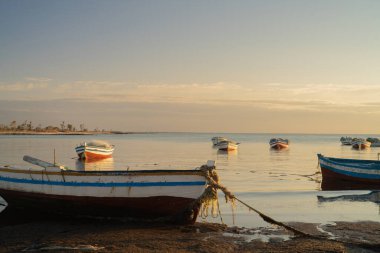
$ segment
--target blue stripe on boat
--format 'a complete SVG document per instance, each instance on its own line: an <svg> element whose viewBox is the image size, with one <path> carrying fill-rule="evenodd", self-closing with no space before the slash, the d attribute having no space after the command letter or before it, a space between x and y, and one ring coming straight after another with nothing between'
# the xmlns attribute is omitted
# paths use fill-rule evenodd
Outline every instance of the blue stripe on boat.
<svg viewBox="0 0 380 253"><path fill-rule="evenodd" d="M190 186L205 185L206 183L205 181L201 181L179 182L120 182L122 183L114 182L105 183L97 182L65 182L53 181L37 180L23 179L4 177L0 177L0 181L13 182L13 183L36 184L48 185L63 186L71 186L94 187L141 187L164 186Z"/></svg>
<svg viewBox="0 0 380 253"><path fill-rule="evenodd" d="M380 161L374 160L363 160L353 159L337 158L325 157L321 155L317 155L319 159L332 164L342 166L361 169L366 170L379 170L380 172Z"/></svg>
<svg viewBox="0 0 380 253"><path fill-rule="evenodd" d="M349 167L361 169L366 170L379 170L379 164L371 163L362 163L355 161L347 159L343 159L338 161L331 159L325 159L321 158L325 161L336 165Z"/></svg>

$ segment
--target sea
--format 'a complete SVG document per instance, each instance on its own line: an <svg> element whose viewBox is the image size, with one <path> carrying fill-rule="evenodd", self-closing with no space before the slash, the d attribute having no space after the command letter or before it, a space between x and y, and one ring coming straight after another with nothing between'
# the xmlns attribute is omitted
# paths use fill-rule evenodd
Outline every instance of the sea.
<svg viewBox="0 0 380 253"><path fill-rule="evenodd" d="M24 161L22 156L27 155L46 161L59 163L71 169L88 170L195 169L210 160L215 160L220 183L235 195L238 199L275 220L283 222L304 222L325 224L338 221L373 221L380 222L380 203L354 198L338 198L334 201L322 201L317 197L360 196L371 192L367 190L355 191L322 191L320 170L317 157L318 153L328 156L361 159L379 159L380 148L371 148L357 151L349 146L342 146L340 142L342 135L328 134L272 134L230 133L134 133L128 134L82 135L0 135L0 166L6 165L27 168L35 166ZM256 213L240 203L226 203L223 193L219 192L220 215L216 216L211 212L198 216L198 222L211 222L249 228L260 227L269 225ZM103 140L115 145L114 157L95 162L83 162L78 160L74 149L78 144L93 140ZM218 151L212 144L211 139L215 136L223 136L241 143L236 151ZM289 148L280 150L269 149L269 140L274 137L288 138L290 142ZM355 138L380 137L379 135L350 135Z"/></svg>

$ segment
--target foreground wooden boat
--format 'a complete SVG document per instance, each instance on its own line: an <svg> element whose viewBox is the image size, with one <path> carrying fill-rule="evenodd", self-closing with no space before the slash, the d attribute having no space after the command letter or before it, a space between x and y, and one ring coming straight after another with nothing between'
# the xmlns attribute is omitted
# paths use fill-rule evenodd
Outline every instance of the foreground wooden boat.
<svg viewBox="0 0 380 253"><path fill-rule="evenodd" d="M288 148L289 144L289 143L288 139L276 138L272 138L269 143L271 148L276 149Z"/></svg>
<svg viewBox="0 0 380 253"><path fill-rule="evenodd" d="M77 154L80 159L99 159L108 158L112 156L114 149L114 145L110 145L109 143L102 141L92 141L87 143L85 142L79 145L75 148L75 150Z"/></svg>
<svg viewBox="0 0 380 253"><path fill-rule="evenodd" d="M367 189L371 190L376 189L380 189L380 161L376 160L343 159L339 158L326 157L318 153L318 158L321 169L322 175L322 182L321 186L322 190L337 190L360 189Z"/></svg>
<svg viewBox="0 0 380 253"><path fill-rule="evenodd" d="M12 212L12 209L23 210L29 213L45 211L73 215L112 217L123 217L160 218L173 220L184 223L192 223L196 220L201 203L200 198L208 186L207 178L215 169L213 161L210 161L199 169L191 170L152 170L130 171L75 171L30 157L25 156L24 160L43 167L26 169L7 167L0 167L0 196L5 199L8 204L6 211Z"/></svg>

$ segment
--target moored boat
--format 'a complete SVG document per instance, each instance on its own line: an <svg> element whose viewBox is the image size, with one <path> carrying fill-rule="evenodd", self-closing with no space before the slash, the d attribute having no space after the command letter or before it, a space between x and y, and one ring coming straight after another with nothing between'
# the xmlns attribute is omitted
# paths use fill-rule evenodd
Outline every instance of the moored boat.
<svg viewBox="0 0 380 253"><path fill-rule="evenodd" d="M378 138L373 138L369 137L365 140L371 143L371 147L380 147L380 139Z"/></svg>
<svg viewBox="0 0 380 253"><path fill-rule="evenodd" d="M236 141L227 140L226 141L222 141L217 144L216 147L220 150L224 151L228 151L237 150L239 143L235 142Z"/></svg>
<svg viewBox="0 0 380 253"><path fill-rule="evenodd" d="M276 138L272 138L269 142L271 148L277 149L288 148L289 144L289 140L288 139Z"/></svg>
<svg viewBox="0 0 380 253"><path fill-rule="evenodd" d="M217 145L219 142L223 141L227 141L227 138L219 136L215 136L217 137L214 137L211 139L213 143L213 145Z"/></svg>
<svg viewBox="0 0 380 253"><path fill-rule="evenodd" d="M322 190L333 190L356 189L380 189L380 161L376 160L369 160L349 159L326 157L318 153L318 158L321 169L322 175L322 182L321 186Z"/></svg>
<svg viewBox="0 0 380 253"><path fill-rule="evenodd" d="M352 137L351 137L345 136L347 137L341 137L340 140L341 144L344 145L352 145L352 139L353 141Z"/></svg>
<svg viewBox="0 0 380 253"><path fill-rule="evenodd" d="M103 141L95 140L94 141L81 143L81 144L76 147L75 150L77 154L80 159L99 159L112 157L112 156L114 149L114 145L110 145L109 143Z"/></svg>
<svg viewBox="0 0 380 253"><path fill-rule="evenodd" d="M371 147L371 143L370 142L365 140L361 138L354 138L352 141L352 148L357 149L365 149Z"/></svg>
<svg viewBox="0 0 380 253"><path fill-rule="evenodd" d="M9 167L0 167L0 195L8 204L5 211L12 212L12 210L23 210L29 214L43 212L77 215L111 217L125 217L160 218L174 220L185 223L194 223L201 204L200 199L202 195L208 188L208 179L215 170L214 161L209 161L206 165L194 170L150 170L128 171L77 171L29 157L25 155L24 160L43 167L26 169Z"/></svg>

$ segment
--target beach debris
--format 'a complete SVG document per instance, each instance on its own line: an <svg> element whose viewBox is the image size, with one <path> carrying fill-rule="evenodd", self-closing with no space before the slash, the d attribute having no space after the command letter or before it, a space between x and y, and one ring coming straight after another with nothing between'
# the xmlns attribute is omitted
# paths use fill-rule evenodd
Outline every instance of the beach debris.
<svg viewBox="0 0 380 253"><path fill-rule="evenodd" d="M223 236L237 238L241 239L245 242L248 243L254 240L258 240L262 242L268 243L269 242L282 242L290 240L292 236L288 234L276 234L268 233L260 229L256 229L254 230L250 230L243 233L234 233L226 232L228 233L223 233Z"/></svg>
<svg viewBox="0 0 380 253"><path fill-rule="evenodd" d="M336 223L334 222L329 222L331 223L326 223L320 224L316 227L318 231L322 233L327 235L328 239L332 240L336 240L340 237L334 235L334 234L323 229L323 226L329 227L334 226L336 226Z"/></svg>

